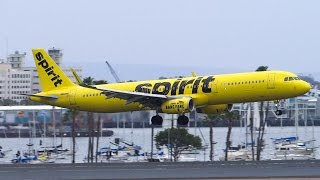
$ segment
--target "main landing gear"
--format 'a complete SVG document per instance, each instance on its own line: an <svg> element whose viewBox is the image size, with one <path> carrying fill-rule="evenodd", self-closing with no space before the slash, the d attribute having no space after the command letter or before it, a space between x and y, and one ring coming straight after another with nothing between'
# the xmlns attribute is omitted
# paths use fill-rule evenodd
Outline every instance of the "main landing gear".
<svg viewBox="0 0 320 180"><path fill-rule="evenodd" d="M151 120L152 125L162 125L163 121L163 118L157 114L157 115L152 117Z"/></svg>
<svg viewBox="0 0 320 180"><path fill-rule="evenodd" d="M189 118L188 117L184 115L180 115L177 120L177 122L179 125L183 125L183 126L188 124L189 120Z"/></svg>
<svg viewBox="0 0 320 180"><path fill-rule="evenodd" d="M180 125L184 126L188 124L189 123L189 119L188 117L184 115L180 115L177 120L178 125ZM163 121L163 119L160 115L156 114L158 115L152 117L151 120L152 125L162 125Z"/></svg>

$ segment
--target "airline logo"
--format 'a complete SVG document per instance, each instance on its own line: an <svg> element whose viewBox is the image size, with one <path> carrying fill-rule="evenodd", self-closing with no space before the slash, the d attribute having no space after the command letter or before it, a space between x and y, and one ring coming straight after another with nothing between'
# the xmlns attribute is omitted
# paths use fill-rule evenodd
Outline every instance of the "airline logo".
<svg viewBox="0 0 320 180"><path fill-rule="evenodd" d="M140 92L156 94L168 95L171 90L171 95L184 94L185 87L188 85L192 85L192 94L197 94L199 86L200 87L202 87L202 92L207 93L211 93L212 91L211 87L210 82L212 82L216 79L212 76L208 76L207 78L199 77L195 79L187 80L178 79L172 84L169 82L163 82L155 83L152 88L152 83L145 83L137 85L135 89L136 92ZM160 87L163 87L160 92ZM199 84L202 83L202 85Z"/></svg>
<svg viewBox="0 0 320 180"><path fill-rule="evenodd" d="M38 65L42 67L45 71L47 75L48 75L52 82L54 82L55 87L58 87L56 86L61 85L63 81L61 80L59 75L54 72L54 67L49 64L45 58L44 60L44 57L42 53L40 52L38 52L35 56L38 61Z"/></svg>

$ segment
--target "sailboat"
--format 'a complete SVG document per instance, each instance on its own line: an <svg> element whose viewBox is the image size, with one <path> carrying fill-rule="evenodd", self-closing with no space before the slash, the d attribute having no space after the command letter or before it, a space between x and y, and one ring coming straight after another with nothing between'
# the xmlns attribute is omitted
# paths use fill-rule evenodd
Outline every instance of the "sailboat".
<svg viewBox="0 0 320 180"><path fill-rule="evenodd" d="M291 136L280 138L272 138L275 150L273 159L276 160L289 160L308 159L314 159L314 155L316 148L314 147L314 143L315 139L314 138L310 140L300 140L298 134L298 122L299 112L297 98L295 98L295 114L294 118L295 122L296 135L295 136Z"/></svg>

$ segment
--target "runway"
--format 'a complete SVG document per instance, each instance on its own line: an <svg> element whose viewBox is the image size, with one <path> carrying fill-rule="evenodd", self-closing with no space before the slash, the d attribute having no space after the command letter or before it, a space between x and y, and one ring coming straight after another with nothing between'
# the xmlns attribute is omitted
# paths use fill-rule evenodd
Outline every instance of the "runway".
<svg viewBox="0 0 320 180"><path fill-rule="evenodd" d="M79 179L83 180L114 179L234 179L304 179L320 179L320 160L310 160L306 161L272 161L250 162L245 161L239 162L189 162L167 163L117 163L71 164L0 164L0 179L21 180L19 179L30 180L70 180Z"/></svg>

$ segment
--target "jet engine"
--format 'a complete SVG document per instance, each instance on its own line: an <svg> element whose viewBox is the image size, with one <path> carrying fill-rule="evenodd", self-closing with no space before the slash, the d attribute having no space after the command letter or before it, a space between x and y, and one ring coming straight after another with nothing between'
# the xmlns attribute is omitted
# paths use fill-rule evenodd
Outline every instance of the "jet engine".
<svg viewBox="0 0 320 180"><path fill-rule="evenodd" d="M180 114L187 113L193 110L194 108L194 102L192 98L183 97L183 98L174 99L168 100L161 105L161 109L163 113L174 114Z"/></svg>
<svg viewBox="0 0 320 180"><path fill-rule="evenodd" d="M200 108L198 108L196 109L198 113L213 114L217 114L226 112L230 112L232 110L233 106L233 104L220 104L218 105L210 105Z"/></svg>

